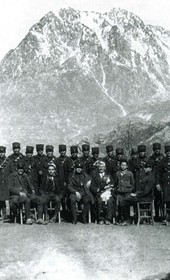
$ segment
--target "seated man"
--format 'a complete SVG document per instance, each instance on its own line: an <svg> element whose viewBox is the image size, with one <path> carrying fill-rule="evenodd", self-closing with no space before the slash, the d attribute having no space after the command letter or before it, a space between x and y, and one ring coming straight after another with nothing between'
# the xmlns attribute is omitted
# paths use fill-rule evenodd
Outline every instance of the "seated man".
<svg viewBox="0 0 170 280"><path fill-rule="evenodd" d="M40 192L42 195L42 196L44 203L45 213L47 216L47 211L49 202L53 202L54 204L54 214L50 221L55 223L59 212L60 211L61 195L61 190L60 181L58 176L56 173L56 167L52 162L48 167L48 172L44 177L42 181L42 183L40 187Z"/></svg>
<svg viewBox="0 0 170 280"><path fill-rule="evenodd" d="M80 202L84 204L82 215L83 217L83 223L87 224L87 217L89 209L90 201L94 202L93 201L93 197L89 189L91 181L91 178L84 172L83 171L83 165L78 159L75 163L75 171L71 177L69 181L68 188L70 205L71 209L72 217L73 221L72 219L73 224L77 224L77 215L76 202Z"/></svg>
<svg viewBox="0 0 170 280"><path fill-rule="evenodd" d="M95 204L97 212L97 220L99 224L104 224L104 220L105 220L105 224L109 225L115 212L115 207L116 199L114 193L113 184L113 180L111 176L106 173L106 166L105 162L101 161L99 161L98 165L98 169L92 176L92 180L90 189L95 199ZM107 211L105 219L103 218L101 214L103 206L103 204L107 205Z"/></svg>
<svg viewBox="0 0 170 280"><path fill-rule="evenodd" d="M10 194L10 204L11 210L15 218L17 214L17 208L20 207L21 209L23 203L25 207L25 210L26 224L29 225L33 223L33 222L30 218L30 196L33 192L30 182L27 176L24 172L24 167L23 163L19 163L19 161L17 165L17 170L12 173L9 177L8 183L8 187Z"/></svg>
<svg viewBox="0 0 170 280"><path fill-rule="evenodd" d="M121 201L122 212L124 213L125 217L125 221L124 225L127 225L129 218L130 220L130 216L129 209L130 205L134 205L138 202L150 202L153 198L154 184L155 180L154 179L154 175L152 171L152 163L148 161L147 164L144 160L143 163L141 160L140 164L139 169L136 174L136 190L133 194L132 192Z"/></svg>
<svg viewBox="0 0 170 280"><path fill-rule="evenodd" d="M125 218L124 214L121 210L121 203L134 189L134 178L132 172L128 170L127 160L122 158L120 164L120 170L116 172L116 183L115 181L116 187L117 201L119 212L119 220L122 222L120 223L124 223Z"/></svg>

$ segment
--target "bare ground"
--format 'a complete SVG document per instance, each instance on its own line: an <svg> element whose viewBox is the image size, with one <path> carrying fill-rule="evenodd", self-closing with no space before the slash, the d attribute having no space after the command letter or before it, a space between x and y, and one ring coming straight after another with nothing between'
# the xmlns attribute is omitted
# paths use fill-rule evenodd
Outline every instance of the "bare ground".
<svg viewBox="0 0 170 280"><path fill-rule="evenodd" d="M147 225L122 227L113 225L108 226L93 224L84 225L80 223L74 225L66 223L56 224L49 224L45 226L35 224L30 226L15 224L3 224L1 221L0 226L0 280L15 280L20 279L31 280L35 279L40 280L67 279L82 280L92 279L107 280L152 280L169 279L166 274L170 273L170 227L164 227L159 224L153 226Z"/></svg>

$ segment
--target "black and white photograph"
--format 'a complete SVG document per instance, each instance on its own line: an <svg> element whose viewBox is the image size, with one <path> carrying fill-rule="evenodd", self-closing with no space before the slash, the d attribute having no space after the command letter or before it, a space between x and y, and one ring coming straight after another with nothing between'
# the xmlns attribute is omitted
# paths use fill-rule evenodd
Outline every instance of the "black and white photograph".
<svg viewBox="0 0 170 280"><path fill-rule="evenodd" d="M166 0L6 0L0 0L0 233L0 280L170 280L170 15L170 1Z"/></svg>

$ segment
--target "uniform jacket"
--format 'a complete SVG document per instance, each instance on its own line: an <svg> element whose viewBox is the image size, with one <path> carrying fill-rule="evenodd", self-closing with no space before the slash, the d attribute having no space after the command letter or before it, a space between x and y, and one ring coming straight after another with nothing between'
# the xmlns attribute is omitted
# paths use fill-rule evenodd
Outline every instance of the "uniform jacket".
<svg viewBox="0 0 170 280"><path fill-rule="evenodd" d="M73 160L72 157L67 157L67 158L64 163L64 174L66 175L64 175L67 186L69 182L69 178L73 175L75 165L74 167L74 165L76 161L78 158L77 156L77 158Z"/></svg>
<svg viewBox="0 0 170 280"><path fill-rule="evenodd" d="M38 195L38 178L35 168L35 163L33 157L29 158L26 156L25 156L23 161L24 165L24 171L27 175L30 181L30 182L34 189L36 194Z"/></svg>
<svg viewBox="0 0 170 280"><path fill-rule="evenodd" d="M92 175L92 178L91 185L90 189L94 197L99 196L106 190L105 187L111 185L109 186L113 186L111 187L114 188L113 183L113 179L111 175L105 172L104 171L104 175L105 176L101 177L99 171ZM113 195L113 192L112 193Z"/></svg>
<svg viewBox="0 0 170 280"><path fill-rule="evenodd" d="M66 183L64 168L65 161L68 159L68 156L64 156L64 157L59 156L56 160L56 166L58 175L60 179L62 191L63 190L67 187L65 187Z"/></svg>
<svg viewBox="0 0 170 280"><path fill-rule="evenodd" d="M38 175L39 174L39 170L40 171L44 172L46 159L46 155L42 154L44 155L40 156L38 154L34 156L33 157L34 163L34 167Z"/></svg>
<svg viewBox="0 0 170 280"><path fill-rule="evenodd" d="M9 175L9 168L8 161L6 157L2 157L4 158L0 158L0 201L10 200L9 199L9 192L7 182Z"/></svg>
<svg viewBox="0 0 170 280"><path fill-rule="evenodd" d="M40 188L40 193L43 194L49 194L53 193L51 194L61 195L61 187L60 180L58 176L55 176L51 178L51 177L48 176L50 175L45 175L43 178Z"/></svg>
<svg viewBox="0 0 170 280"><path fill-rule="evenodd" d="M23 161L24 157L25 156L21 153L18 153L20 154L16 156L14 153L12 154L9 156L8 155L9 167L9 172L10 174L17 170L17 163Z"/></svg>
<svg viewBox="0 0 170 280"><path fill-rule="evenodd" d="M108 156L103 159L106 165L106 172L112 176L114 178L115 178L117 170L116 158L115 156L111 157Z"/></svg>
<svg viewBox="0 0 170 280"><path fill-rule="evenodd" d="M170 201L170 159L166 157L160 162L159 170L156 174L156 184L160 184L162 188L164 200L166 202Z"/></svg>
<svg viewBox="0 0 170 280"><path fill-rule="evenodd" d="M28 176L24 173L21 175L19 175L17 171L15 171L11 174L10 174L8 182L8 186L10 193L10 195L19 195L20 192L24 192L25 193L29 196L31 194L32 194L33 187L30 182Z"/></svg>
<svg viewBox="0 0 170 280"><path fill-rule="evenodd" d="M117 170L116 177L116 191L118 194L122 194L131 193L134 189L134 177L132 172L128 170L124 171L126 172L118 171Z"/></svg>
<svg viewBox="0 0 170 280"><path fill-rule="evenodd" d="M92 195L88 186L87 187L87 182L91 181L91 179L89 175L84 172L83 172L79 174L78 173L74 173L71 177L69 181L68 188L68 192L72 194L76 194L74 193L78 192L82 195L80 196L87 194L93 203L94 199Z"/></svg>
<svg viewBox="0 0 170 280"><path fill-rule="evenodd" d="M133 159L130 159L128 162L128 170L132 172L134 176L134 179L136 177L136 173L139 169L138 160L137 158Z"/></svg>
<svg viewBox="0 0 170 280"><path fill-rule="evenodd" d="M91 157L89 156L87 157L83 156L79 158L80 162L83 164L83 171L88 174L88 162L90 161Z"/></svg>
<svg viewBox="0 0 170 280"><path fill-rule="evenodd" d="M153 199L154 185L155 182L153 173L152 172L146 173L145 169L143 168L141 169L139 169L136 174L136 189L137 199L143 200L146 201Z"/></svg>

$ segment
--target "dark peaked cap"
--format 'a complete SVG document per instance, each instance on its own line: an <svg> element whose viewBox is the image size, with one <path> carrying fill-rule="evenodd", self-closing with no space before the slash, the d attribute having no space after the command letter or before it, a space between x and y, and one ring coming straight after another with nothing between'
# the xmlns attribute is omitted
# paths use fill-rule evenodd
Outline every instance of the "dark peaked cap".
<svg viewBox="0 0 170 280"><path fill-rule="evenodd" d="M5 153L6 151L6 147L2 146L0 146L0 151L1 153Z"/></svg>
<svg viewBox="0 0 170 280"><path fill-rule="evenodd" d="M32 146L26 146L26 153L33 153L34 149L34 147Z"/></svg>
<svg viewBox="0 0 170 280"><path fill-rule="evenodd" d="M64 151L66 151L66 145L62 144L60 144L59 147L59 152Z"/></svg>
<svg viewBox="0 0 170 280"><path fill-rule="evenodd" d="M43 152L44 148L44 145L42 144L36 144L36 151L38 151L42 150Z"/></svg>
<svg viewBox="0 0 170 280"><path fill-rule="evenodd" d="M13 149L18 148L22 147L21 146L19 142L16 142L12 143L12 145Z"/></svg>

